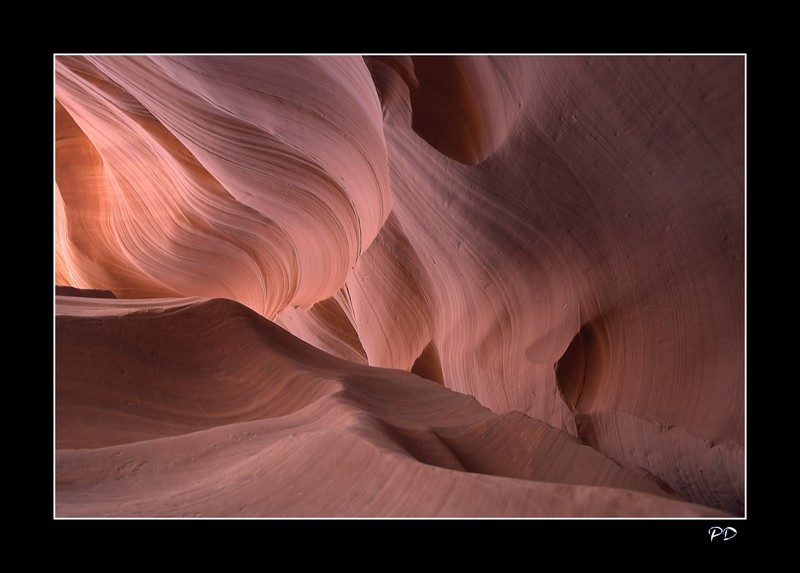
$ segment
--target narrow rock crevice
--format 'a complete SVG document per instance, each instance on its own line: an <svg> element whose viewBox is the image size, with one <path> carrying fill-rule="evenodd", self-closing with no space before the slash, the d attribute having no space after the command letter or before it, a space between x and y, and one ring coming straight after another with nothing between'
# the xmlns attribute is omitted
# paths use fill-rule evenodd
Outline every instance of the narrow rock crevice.
<svg viewBox="0 0 800 573"><path fill-rule="evenodd" d="M419 376L433 381L443 386L445 385L439 353L432 340L424 349L411 368L411 372Z"/></svg>
<svg viewBox="0 0 800 573"><path fill-rule="evenodd" d="M412 110L412 129L442 154L467 165L477 165L487 154L487 121L474 92L477 86L472 85L464 66L468 65L468 60L445 56L413 57L414 71L419 84L410 91Z"/></svg>
<svg viewBox="0 0 800 573"><path fill-rule="evenodd" d="M605 377L607 365L606 352L606 345L602 331L598 326L588 322L582 326L571 342L562 356L554 365L558 389L564 401L573 412L582 413L586 411L590 398L596 394Z"/></svg>

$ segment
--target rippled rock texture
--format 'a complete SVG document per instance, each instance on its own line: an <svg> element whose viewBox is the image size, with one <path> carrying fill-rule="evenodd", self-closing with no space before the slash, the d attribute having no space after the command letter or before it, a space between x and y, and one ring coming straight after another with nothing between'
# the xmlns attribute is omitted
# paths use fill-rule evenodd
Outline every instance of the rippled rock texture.
<svg viewBox="0 0 800 573"><path fill-rule="evenodd" d="M169 56L59 56L55 58L56 483L56 516L530 516L682 516L743 515L744 503L744 66L743 57Z"/></svg>

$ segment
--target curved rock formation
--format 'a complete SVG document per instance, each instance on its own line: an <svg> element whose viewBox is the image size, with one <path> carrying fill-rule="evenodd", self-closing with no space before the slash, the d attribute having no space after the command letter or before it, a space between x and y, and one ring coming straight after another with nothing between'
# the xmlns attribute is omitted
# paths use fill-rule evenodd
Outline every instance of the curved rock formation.
<svg viewBox="0 0 800 573"><path fill-rule="evenodd" d="M135 57L84 58L66 57L56 60L58 187L65 207L69 248L101 267L76 278L76 286L100 285L127 297L195 293L241 300L269 318L287 306L307 307L334 294L363 250L372 242L390 209L387 160L378 98L366 68L359 60L339 58L279 58ZM73 222L69 214L73 211L92 221Z"/></svg>
<svg viewBox="0 0 800 573"><path fill-rule="evenodd" d="M626 469L567 434L520 413L493 414L472 399L409 373L355 364L318 351L236 302L219 299L152 299L144 301L59 297L57 312L57 513L63 516L298 516L397 516L651 515L718 516L723 512L687 503L643 471Z"/></svg>
<svg viewBox="0 0 800 573"><path fill-rule="evenodd" d="M743 515L744 508L744 63L742 57L500 57L58 56L56 60L56 331L57 515L652 516Z"/></svg>

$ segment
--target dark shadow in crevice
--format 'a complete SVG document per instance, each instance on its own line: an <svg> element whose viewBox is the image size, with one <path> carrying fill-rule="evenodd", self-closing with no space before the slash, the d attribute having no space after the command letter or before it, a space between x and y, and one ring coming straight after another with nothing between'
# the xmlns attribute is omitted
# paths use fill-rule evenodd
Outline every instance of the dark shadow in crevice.
<svg viewBox="0 0 800 573"><path fill-rule="evenodd" d="M425 348L415 362L411 369L412 373L424 378L431 380L443 386L444 386L444 380L439 353L432 340Z"/></svg>
<svg viewBox="0 0 800 573"><path fill-rule="evenodd" d="M468 59L445 56L414 56L413 60L414 70L418 85L411 87L412 129L439 152L466 165L476 165L487 155L486 142L487 119L480 108L475 92L478 88L470 78L465 66L469 65Z"/></svg>
<svg viewBox="0 0 800 573"><path fill-rule="evenodd" d="M605 352L606 344L599 328L591 323L585 323L575 336L560 359L554 364L558 389L564 401L571 410L576 413L584 412L588 396L595 394L605 375L606 365Z"/></svg>
<svg viewBox="0 0 800 573"><path fill-rule="evenodd" d="M117 298L112 291L108 290L92 289L83 289L71 286L57 285L55 287L55 292L56 296L66 296L92 298L96 298L113 299Z"/></svg>

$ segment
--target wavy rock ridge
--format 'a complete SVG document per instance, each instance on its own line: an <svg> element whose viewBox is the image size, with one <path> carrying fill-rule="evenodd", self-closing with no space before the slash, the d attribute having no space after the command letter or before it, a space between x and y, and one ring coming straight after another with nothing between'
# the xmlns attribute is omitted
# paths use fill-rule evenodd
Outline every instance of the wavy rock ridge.
<svg viewBox="0 0 800 573"><path fill-rule="evenodd" d="M744 86L742 57L229 57L58 57L56 61L56 281L58 288L56 330L56 515L463 516L660 516L741 515L744 510Z"/></svg>

